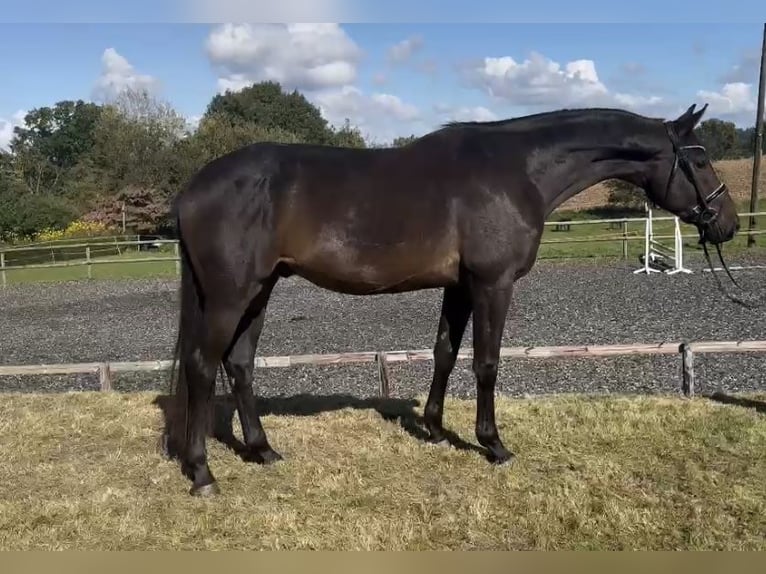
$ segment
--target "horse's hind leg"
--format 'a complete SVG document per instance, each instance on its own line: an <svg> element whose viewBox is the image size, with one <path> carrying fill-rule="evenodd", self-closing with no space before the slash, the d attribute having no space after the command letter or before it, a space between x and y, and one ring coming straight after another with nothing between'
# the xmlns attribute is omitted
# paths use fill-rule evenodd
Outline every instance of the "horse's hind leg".
<svg viewBox="0 0 766 574"><path fill-rule="evenodd" d="M246 461L267 464L281 460L282 456L272 449L268 442L256 405L256 401L252 386L255 356L259 338L263 328L267 304L276 280L270 279L262 287L243 318L237 339L223 362L226 373L233 381L232 390L236 403L246 449L244 457Z"/></svg>
<svg viewBox="0 0 766 574"><path fill-rule="evenodd" d="M445 439L443 424L443 407L448 380L455 364L460 346L471 311L471 304L469 295L465 285L445 287L434 352L434 368L432 382L424 411L424 421L429 434L429 441L439 443Z"/></svg>
<svg viewBox="0 0 766 574"><path fill-rule="evenodd" d="M215 479L208 465L206 449L206 437L210 424L216 371L225 351L229 346L241 317L241 311L231 307L210 306L205 309L203 321L204 327L198 340L191 342L183 354L182 365L188 388L188 425L186 431L186 450L184 458L184 470L192 481L191 494L204 496L217 493L218 489Z"/></svg>

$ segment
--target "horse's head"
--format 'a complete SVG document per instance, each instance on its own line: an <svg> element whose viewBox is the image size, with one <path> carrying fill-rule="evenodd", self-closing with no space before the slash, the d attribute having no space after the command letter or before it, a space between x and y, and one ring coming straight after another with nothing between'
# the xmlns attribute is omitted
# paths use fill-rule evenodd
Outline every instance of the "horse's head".
<svg viewBox="0 0 766 574"><path fill-rule="evenodd" d="M708 107L706 105L696 112L693 104L679 118L664 122L667 144L663 145L646 190L649 199L664 209L678 216L681 221L697 226L701 239L716 245L731 240L739 229L739 219L734 202L725 184L721 182L712 166L705 148L700 143L694 132L695 127Z"/></svg>

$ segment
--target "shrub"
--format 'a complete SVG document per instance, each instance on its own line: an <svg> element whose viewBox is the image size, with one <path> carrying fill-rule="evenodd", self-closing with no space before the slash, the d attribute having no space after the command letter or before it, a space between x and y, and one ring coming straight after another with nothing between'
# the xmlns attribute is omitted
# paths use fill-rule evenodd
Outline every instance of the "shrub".
<svg viewBox="0 0 766 574"><path fill-rule="evenodd" d="M92 221L84 221L78 219L70 223L63 229L46 229L37 234L36 240L41 241L53 241L67 239L99 237L117 234L119 230L102 222Z"/></svg>

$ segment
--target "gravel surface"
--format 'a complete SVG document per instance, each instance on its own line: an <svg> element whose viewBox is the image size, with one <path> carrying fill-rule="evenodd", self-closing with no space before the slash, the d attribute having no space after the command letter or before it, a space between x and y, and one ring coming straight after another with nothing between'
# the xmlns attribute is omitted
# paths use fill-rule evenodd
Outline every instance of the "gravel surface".
<svg viewBox="0 0 766 574"><path fill-rule="evenodd" d="M530 275L519 282L502 343L507 346L629 343L704 339L713 340L766 339L764 310L749 310L730 303L719 292L711 273L701 273L701 261L692 260L693 275L633 275L638 262L539 262ZM169 358L175 341L177 304L176 280L112 281L22 285L0 289L0 362L4 364L31 364L112 360L149 360ZM342 295L319 289L302 279L281 280L271 300L258 355L275 355L369 350L430 349L433 344L442 294L438 291L363 297ZM626 357L602 359L502 360L497 390L513 395L567 392L678 393L680 382L680 357ZM263 368L256 373L256 390L260 395L329 394L374 395L377 390L377 366ZM694 363L700 392L758 390L766 389L766 354L697 356ZM96 376L0 377L0 391L51 391L97 388ZM403 398L428 391L432 362L391 365L392 394ZM117 390L166 389L165 373L121 374L113 381ZM470 361L460 361L450 381L450 393L465 397L475 396ZM745 289L761 291L766 269L734 272ZM470 323L463 345L471 345ZM721 273L726 289L735 289ZM740 257L730 264L745 263Z"/></svg>

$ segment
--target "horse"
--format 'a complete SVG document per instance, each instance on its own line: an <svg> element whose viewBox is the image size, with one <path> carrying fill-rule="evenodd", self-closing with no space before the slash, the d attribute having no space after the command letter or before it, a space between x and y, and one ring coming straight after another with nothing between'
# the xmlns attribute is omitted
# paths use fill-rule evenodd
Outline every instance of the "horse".
<svg viewBox="0 0 766 574"><path fill-rule="evenodd" d="M708 104L697 110L694 104L673 121L610 108L566 109L490 122L450 122L402 147L360 149L304 144L253 143L212 160L196 172L175 198L171 210L177 227L181 265L180 314L172 371L178 368L173 400L183 419L165 436L179 456L183 473L191 482L190 495L207 496L221 492L207 461L206 439L217 370L222 365L229 379L243 433L247 461L268 465L284 458L271 447L256 408L253 390L254 359L270 295L279 279L297 275L321 288L352 295L389 294L425 289L444 289L433 352L433 377L422 417L431 443L444 442L443 409L445 394L469 318L473 316L473 371L477 385L475 435L491 463L504 464L516 457L502 442L495 423L495 390L502 333L516 281L528 274L536 260L546 218L565 201L598 182L617 178L642 188L648 200L698 228L701 243L719 245L732 239L741 227L734 202L725 184L720 181L694 131Z"/></svg>

